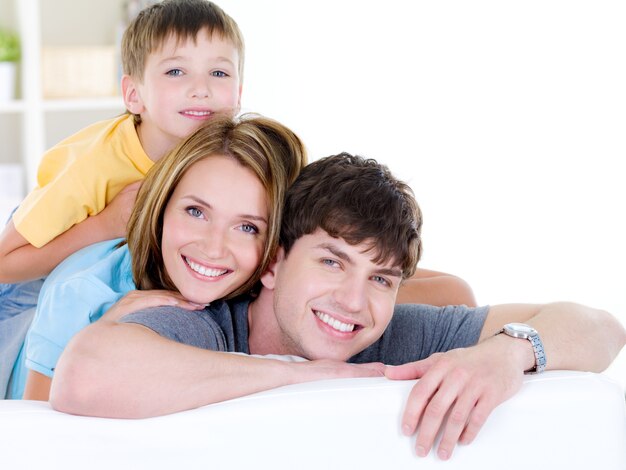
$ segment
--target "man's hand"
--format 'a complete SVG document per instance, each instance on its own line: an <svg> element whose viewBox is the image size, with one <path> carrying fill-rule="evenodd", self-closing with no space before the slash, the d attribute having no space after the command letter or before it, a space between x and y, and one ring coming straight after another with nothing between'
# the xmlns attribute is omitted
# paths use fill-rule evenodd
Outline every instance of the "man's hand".
<svg viewBox="0 0 626 470"><path fill-rule="evenodd" d="M514 354L507 354L499 347L505 338L494 337L488 341L467 349L458 349L434 355L424 360L393 367L388 367L385 373L388 378L397 380L420 379L410 392L402 421L402 430L405 435L412 435L419 426L416 441L416 452L418 456L425 456L430 452L438 432L442 430L442 437L437 451L439 458L446 460L450 457L457 442L468 444L473 441L493 409L516 393L521 387L523 375L523 368L517 367L518 359Z"/></svg>
<svg viewBox="0 0 626 470"><path fill-rule="evenodd" d="M131 313L148 308L163 306L176 306L188 310L198 310L204 308L204 305L196 304L185 299L180 293L166 290L135 290L129 292L117 302L103 315L102 320L106 321L115 322L124 316Z"/></svg>
<svg viewBox="0 0 626 470"><path fill-rule="evenodd" d="M341 361L326 359L321 359L303 362L300 362L296 364L300 370L301 374L295 383L316 380L340 378L379 377L383 377L386 369L385 365L379 362L371 363L354 364Z"/></svg>

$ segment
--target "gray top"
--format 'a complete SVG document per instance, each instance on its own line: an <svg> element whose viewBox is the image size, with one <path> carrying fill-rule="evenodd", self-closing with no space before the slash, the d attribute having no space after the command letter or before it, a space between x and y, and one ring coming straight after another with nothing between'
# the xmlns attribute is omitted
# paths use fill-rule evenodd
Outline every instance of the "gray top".
<svg viewBox="0 0 626 470"><path fill-rule="evenodd" d="M416 304L404 304L396 306L391 322L381 338L365 350L351 358L349 362L381 362L391 365L397 365L426 358L435 353L473 345L477 343L489 307L470 308L463 306L436 307ZM247 312L250 299L237 298L227 301L216 301L204 310L192 311L167 306L147 309L132 313L122 318L121 322L141 324L163 336L178 342L210 350L249 353Z"/></svg>

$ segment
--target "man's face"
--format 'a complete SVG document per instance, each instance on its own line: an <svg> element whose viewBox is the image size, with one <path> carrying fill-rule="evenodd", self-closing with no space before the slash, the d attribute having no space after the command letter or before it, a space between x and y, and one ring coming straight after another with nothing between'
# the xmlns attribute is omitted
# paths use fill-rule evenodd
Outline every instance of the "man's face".
<svg viewBox="0 0 626 470"><path fill-rule="evenodd" d="M380 338L392 317L397 292L401 279L401 269L392 263L376 264L372 260L376 253L367 251L371 245L365 242L354 246L341 239L329 236L325 231L319 229L312 234L303 236L296 241L287 257L280 250L274 272L274 310L277 322L282 335L282 352L312 359L333 359L345 361Z"/></svg>

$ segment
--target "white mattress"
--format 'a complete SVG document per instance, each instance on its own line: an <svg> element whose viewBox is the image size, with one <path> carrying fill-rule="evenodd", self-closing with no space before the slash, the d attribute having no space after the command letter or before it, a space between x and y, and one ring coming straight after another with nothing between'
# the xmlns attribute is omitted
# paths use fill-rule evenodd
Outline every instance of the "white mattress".
<svg viewBox="0 0 626 470"><path fill-rule="evenodd" d="M450 461L441 462L432 454L421 460L413 452L414 439L402 436L399 428L403 403L414 381L389 381L383 378L329 380L285 387L181 413L143 420L124 420L78 417L56 412L46 403L25 401L0 401L0 467L4 469L125 469L215 468L220 469L266 468L273 469L432 469L543 469L626 470L626 407L622 388L602 375L589 373L554 371L535 376L527 376L520 392L495 410L473 444L457 448Z"/></svg>

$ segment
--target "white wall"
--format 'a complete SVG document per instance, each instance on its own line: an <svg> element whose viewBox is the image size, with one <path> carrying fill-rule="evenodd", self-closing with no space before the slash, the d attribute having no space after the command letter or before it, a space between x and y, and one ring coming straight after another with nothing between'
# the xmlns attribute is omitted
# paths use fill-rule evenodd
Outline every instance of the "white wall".
<svg viewBox="0 0 626 470"><path fill-rule="evenodd" d="M304 138L313 159L344 150L380 160L413 186L425 216L423 266L456 274L471 283L480 303L576 301L611 310L626 324L626 263L625 172L621 170L626 156L626 5L623 1L537 0L408 1L402 0L318 0L311 2L284 0L216 0L240 25L248 42L243 102L244 110L260 112L287 123ZM626 350L610 372L626 386Z"/></svg>
<svg viewBox="0 0 626 470"><path fill-rule="evenodd" d="M219 0L219 4L240 23L248 45L243 103L246 110L261 112L289 124L305 139L313 159L344 150L376 158L412 184L425 216L423 266L457 274L471 283L480 303L576 301L611 310L626 323L626 213L626 173L623 169L626 152L626 3L618 1L533 0L522 2L495 0L417 2L358 0L299 2L285 0ZM626 358L624 353L610 372L626 386Z"/></svg>

